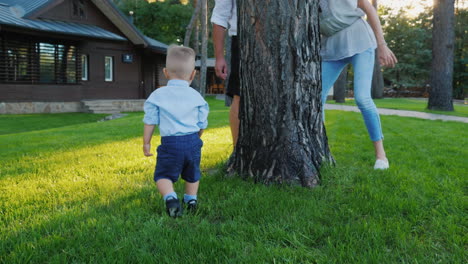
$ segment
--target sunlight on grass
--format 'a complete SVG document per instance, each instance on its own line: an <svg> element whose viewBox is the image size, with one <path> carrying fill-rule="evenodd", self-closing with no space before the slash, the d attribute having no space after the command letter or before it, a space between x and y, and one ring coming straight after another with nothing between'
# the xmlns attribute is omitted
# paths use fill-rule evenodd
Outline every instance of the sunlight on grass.
<svg viewBox="0 0 468 264"><path fill-rule="evenodd" d="M70 203L91 199L97 199L104 202L114 198L110 196L100 196L99 193L117 193L123 189L137 189L142 187L141 183L152 185L152 180L155 164L155 157L146 157L142 154L141 145L141 137L128 140L104 144L68 151L61 151L52 155L39 156L32 159L25 158L23 166L16 162L6 163L4 169L14 176L4 177L0 183L3 198L12 202L8 209L13 212L28 204L35 206L42 204L46 206L51 203L57 204ZM206 131L203 137L204 143L201 168L205 173L207 169L216 167L228 158L232 146L229 142L231 132L227 126L222 128L210 129ZM160 137L156 135L153 139L153 150L159 143ZM17 167L17 172L8 167Z"/></svg>
<svg viewBox="0 0 468 264"><path fill-rule="evenodd" d="M25 132L8 132L0 137L0 263L60 263L91 262L246 263L391 263L406 262L433 263L463 263L466 256L465 193L468 151L465 147L468 143L466 124L384 116L382 122L391 169L387 171L373 171L374 158L361 114L327 110L327 133L332 152L337 162L336 167L324 167L321 171L322 184L314 189L283 186L266 186L235 178L226 177L220 167L232 150L227 108L219 101L208 99L211 107L210 127L203 135L202 179L200 187L200 209L198 214L174 220L165 215L163 202L154 185L153 176L156 159L142 154L142 113L133 113L124 118L102 123L93 122L94 116L82 116L82 123L45 129L41 124ZM177 193L183 193L183 180L175 185ZM156 134L152 142L153 151L161 140Z"/></svg>

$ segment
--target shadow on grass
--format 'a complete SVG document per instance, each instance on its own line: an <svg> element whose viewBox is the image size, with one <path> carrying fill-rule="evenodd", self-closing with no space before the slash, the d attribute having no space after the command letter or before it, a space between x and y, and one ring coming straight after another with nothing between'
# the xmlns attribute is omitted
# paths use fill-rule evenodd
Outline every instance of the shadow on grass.
<svg viewBox="0 0 468 264"><path fill-rule="evenodd" d="M17 115L0 115L0 135L12 134L26 132L42 130L82 124L95 122L106 116L106 114L69 113L58 113L56 114L39 114Z"/></svg>
<svg viewBox="0 0 468 264"><path fill-rule="evenodd" d="M37 222L32 221L15 230L6 233L1 248L5 250L2 258L6 262L86 262L104 260L108 262L126 262L153 263L164 258L165 262L180 263L189 256L192 263L206 263L216 259L227 259L250 260L250 263L261 262L283 255L305 260L311 251L311 246L324 246L328 230L314 231L315 237L310 239L305 236L298 241L296 234L312 229L311 224L302 225L298 222L311 217L330 227L326 220L327 214L313 210L305 210L308 205L303 199L308 192L297 188L288 188L292 192L282 192L279 197L277 192L280 188L257 185L235 179L221 179L217 177L207 177L206 186L210 186L211 192L203 193L200 211L195 215L187 215L175 220L166 216L161 198L152 184L146 183L140 188L132 190L126 194L121 190L114 192L106 197L95 196L73 201L69 203L49 205L54 208L40 207L33 217ZM247 246L252 249L243 256L237 254ZM268 241L266 245L260 245L258 239ZM252 230L258 236L252 240ZM293 193L296 189L300 192L299 197ZM283 226L293 232L281 230ZM220 186L219 181L223 180L224 184ZM41 214L48 217L41 218Z"/></svg>
<svg viewBox="0 0 468 264"><path fill-rule="evenodd" d="M40 262L126 262L149 263L161 262L170 263L209 263L213 262L256 263L270 262L275 259L299 263L345 262L356 263L369 262L382 263L397 262L403 260L439 260L443 262L451 260L462 260L462 248L433 247L441 242L438 238L434 243L429 236L443 237L438 232L446 228L445 224L438 225L440 220L445 220L444 214L427 210L432 206L413 197L419 194L416 188L411 188L415 193L401 195L409 187L401 183L394 186L386 186L384 177L373 180L370 176L361 176L362 183L357 182L349 186L335 185L331 188L320 187L313 190L286 186L266 186L234 178L225 178L218 172L204 180L200 194L200 211L195 215L188 215L174 220L165 215L163 203L154 186L147 181L141 186L128 189L121 189L100 194L99 190L84 199L78 199L68 203L51 204L47 207L36 206L39 210L32 215L37 222L30 220L13 231L6 232L0 244L5 253L2 257L5 263ZM176 190L181 190L183 186L177 183ZM441 241L446 247L450 241ZM452 226L455 220L448 219ZM461 236L460 229L455 231Z"/></svg>

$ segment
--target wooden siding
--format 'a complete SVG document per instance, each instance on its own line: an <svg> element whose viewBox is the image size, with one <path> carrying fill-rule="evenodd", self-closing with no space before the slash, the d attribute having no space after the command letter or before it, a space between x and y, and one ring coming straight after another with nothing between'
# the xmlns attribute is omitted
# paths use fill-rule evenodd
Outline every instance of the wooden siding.
<svg viewBox="0 0 468 264"><path fill-rule="evenodd" d="M88 81L80 81L76 84L34 84L0 83L0 102L28 102L35 101L56 102L60 101L69 102L78 101L86 99L144 99L155 89L168 83L162 72L165 62L165 55L157 54L134 45L130 42L120 41L101 40L74 36L40 32L29 29L23 29L16 27L1 26L0 33L18 38L25 38L44 42L63 41L74 44L79 49L79 53L88 55ZM85 18L73 17L72 0L65 0L41 13L33 15L37 18L95 25L114 33L125 36L91 1L85 1ZM104 66L105 56L112 56L114 60L114 81L106 82L104 77L105 71ZM133 54L133 63L123 63L122 54Z"/></svg>
<svg viewBox="0 0 468 264"><path fill-rule="evenodd" d="M93 40L87 41L82 40L77 43L81 54L88 54L89 64L89 68L88 81L82 81L78 84L63 85L53 84L36 84L32 85L24 84L0 84L0 101L77 101L85 99L142 99L147 97L155 88L155 81L158 87L167 83L162 74L162 70L165 60L164 55L150 54L145 54L149 59L143 64L143 50L134 46L130 43L123 43ZM104 80L104 61L105 56L112 56L114 59L114 79L111 83ZM122 60L122 54L133 54L133 63L124 63ZM157 80L154 76L158 76Z"/></svg>
<svg viewBox="0 0 468 264"><path fill-rule="evenodd" d="M84 7L85 17L82 18L78 16L73 15L73 0L65 0L60 4L48 10L43 13L37 15L37 18L54 20L84 24L96 25L102 28L118 35L125 36L91 1L86 0Z"/></svg>

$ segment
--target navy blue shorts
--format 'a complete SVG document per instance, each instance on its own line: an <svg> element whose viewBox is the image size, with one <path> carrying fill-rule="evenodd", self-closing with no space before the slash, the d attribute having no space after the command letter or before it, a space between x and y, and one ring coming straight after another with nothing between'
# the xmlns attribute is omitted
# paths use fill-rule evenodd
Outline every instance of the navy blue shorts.
<svg viewBox="0 0 468 264"><path fill-rule="evenodd" d="M157 181L161 179L168 179L175 183L179 178L179 174L187 182L194 183L199 181L201 177L200 169L201 149L203 145L203 141L199 137L198 133L182 136L167 136L161 138L161 144L157 149L157 162L154 174L154 180Z"/></svg>

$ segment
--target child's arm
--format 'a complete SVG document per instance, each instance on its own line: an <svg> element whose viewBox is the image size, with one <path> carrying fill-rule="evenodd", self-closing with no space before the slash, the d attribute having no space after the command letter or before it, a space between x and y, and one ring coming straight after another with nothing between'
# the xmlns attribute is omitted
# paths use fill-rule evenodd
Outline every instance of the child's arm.
<svg viewBox="0 0 468 264"><path fill-rule="evenodd" d="M208 125L208 119L207 121L209 111L209 107L207 103L205 101L205 104L201 106L198 107L198 121L197 126L200 128L199 133L200 138L207 127Z"/></svg>
<svg viewBox="0 0 468 264"><path fill-rule="evenodd" d="M144 127L143 145L143 149L144 155L148 157L153 155L151 152L151 139L154 131L155 125L149 125L145 124Z"/></svg>
<svg viewBox="0 0 468 264"><path fill-rule="evenodd" d="M151 97L145 102L144 107L145 115L143 119L144 125L143 145L143 149L144 155L148 157L153 155L151 152L151 139L154 131L155 125L158 125L160 120L159 115L159 107L149 100L153 97L149 96Z"/></svg>

